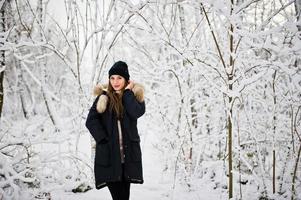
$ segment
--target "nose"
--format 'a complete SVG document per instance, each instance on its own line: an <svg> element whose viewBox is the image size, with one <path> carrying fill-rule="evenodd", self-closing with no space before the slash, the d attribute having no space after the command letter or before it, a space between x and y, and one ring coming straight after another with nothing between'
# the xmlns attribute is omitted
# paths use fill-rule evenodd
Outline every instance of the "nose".
<svg viewBox="0 0 301 200"><path fill-rule="evenodd" d="M117 82L118 81L114 79L112 82L114 86Z"/></svg>

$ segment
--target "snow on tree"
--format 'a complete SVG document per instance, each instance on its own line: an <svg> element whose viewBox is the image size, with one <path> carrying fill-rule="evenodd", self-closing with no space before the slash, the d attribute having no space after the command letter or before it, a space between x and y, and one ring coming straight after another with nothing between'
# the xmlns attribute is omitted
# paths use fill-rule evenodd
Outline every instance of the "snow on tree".
<svg viewBox="0 0 301 200"><path fill-rule="evenodd" d="M143 139L151 132L156 133L158 140L153 142L154 150L162 153L162 179L167 179L173 183L167 190L170 199L176 199L174 191L183 186L189 191L197 190L201 184L207 184L223 198L247 199L251 196L260 199L287 198L296 199L301 198L297 192L301 187L300 175L301 127L300 8L300 1L250 0L211 1L206 0L192 1L170 0L144 1L92 1L66 0L60 4L65 8L60 21L52 14L53 1L34 0L26 1L1 0L0 5L1 9L0 58L1 65L0 86L0 130L0 191L6 199L13 198L18 199L25 191L29 198L33 196L41 198L50 197L52 191L65 185L64 190L69 191L84 183L92 185L92 159L79 151L82 136L89 134L84 125L86 114L93 100L91 93L93 87L97 82L106 83L108 69L114 61L123 60L128 63L132 79L145 85L147 111L141 122L141 135ZM93 159L93 141L91 137L91 147Z"/></svg>

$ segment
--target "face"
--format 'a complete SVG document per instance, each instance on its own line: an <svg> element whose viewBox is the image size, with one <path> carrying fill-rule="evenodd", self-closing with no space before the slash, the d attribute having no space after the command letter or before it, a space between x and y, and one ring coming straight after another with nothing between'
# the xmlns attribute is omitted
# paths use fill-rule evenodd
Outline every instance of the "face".
<svg viewBox="0 0 301 200"><path fill-rule="evenodd" d="M121 88L124 88L126 82L125 78L121 77L123 76L117 75L113 75L111 76L110 77L110 83L115 91L119 91L123 89Z"/></svg>

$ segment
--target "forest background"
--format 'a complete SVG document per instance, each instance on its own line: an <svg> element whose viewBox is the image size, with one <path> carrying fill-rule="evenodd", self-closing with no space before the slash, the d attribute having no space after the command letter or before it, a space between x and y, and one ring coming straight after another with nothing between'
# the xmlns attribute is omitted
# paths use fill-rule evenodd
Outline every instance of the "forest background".
<svg viewBox="0 0 301 200"><path fill-rule="evenodd" d="M128 63L132 80L144 84L146 92L145 97L147 112L138 122L142 141L150 152L160 158L158 163L147 162L146 169L158 164L159 173L152 176L160 182L168 182L167 186L161 189L161 199L181 199L179 193L196 193L206 186L207 193L189 199L208 199L208 195L213 194L222 199L301 199L301 167L300 161L301 143L301 19L301 0L135 0L130 1L120 0L0 0L0 199L49 199L58 188L67 193L83 187L93 187L93 141L84 125L88 111L93 101L92 91L95 83L107 83L107 71L115 61L122 60ZM144 153L144 160L148 160L148 154Z"/></svg>

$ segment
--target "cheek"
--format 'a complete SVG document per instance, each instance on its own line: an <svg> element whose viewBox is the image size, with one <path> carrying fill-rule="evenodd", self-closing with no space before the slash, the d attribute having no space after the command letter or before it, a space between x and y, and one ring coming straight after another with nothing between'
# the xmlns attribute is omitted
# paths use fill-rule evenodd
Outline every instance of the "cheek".
<svg viewBox="0 0 301 200"><path fill-rule="evenodd" d="M124 80L120 80L120 84L123 88L125 84L125 81Z"/></svg>

